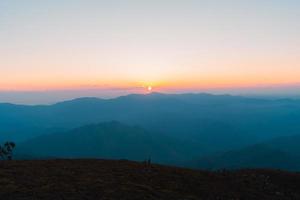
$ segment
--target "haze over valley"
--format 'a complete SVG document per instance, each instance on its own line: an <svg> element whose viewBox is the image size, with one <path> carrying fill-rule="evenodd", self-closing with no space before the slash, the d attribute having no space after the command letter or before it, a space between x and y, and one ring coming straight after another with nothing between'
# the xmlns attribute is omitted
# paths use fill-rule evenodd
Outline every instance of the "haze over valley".
<svg viewBox="0 0 300 200"><path fill-rule="evenodd" d="M298 158L300 151L297 144L300 127L298 120L300 116L300 100L294 99L265 99L226 95L213 95L204 93L194 94L190 93L182 94L149 93L145 95L139 94L134 94L111 99L90 98L81 98L49 105L25 106L27 105L0 104L1 139L17 141L16 157L20 159L33 158L92 158L125 159L141 161L151 157L153 161L158 163L197 168L210 168L215 169L224 167L222 163L218 164L220 156L228 168L251 167L264 167L298 170ZM275 162L266 158L262 164L255 158L269 153L276 157L284 154L283 160ZM242 162L240 156L227 156L236 151L242 151L238 154L246 159L250 159L247 153L251 153L252 161L247 164ZM275 145L277 138L283 138L283 145ZM292 164L282 165L284 159ZM239 159L238 163L232 161L232 159ZM228 159L221 156L226 154ZM205 160L211 162L205 164Z"/></svg>

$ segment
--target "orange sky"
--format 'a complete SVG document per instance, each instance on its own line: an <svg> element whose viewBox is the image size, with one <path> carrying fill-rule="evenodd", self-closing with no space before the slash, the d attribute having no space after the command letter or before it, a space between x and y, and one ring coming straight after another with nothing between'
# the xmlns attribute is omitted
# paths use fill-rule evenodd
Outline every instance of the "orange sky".
<svg viewBox="0 0 300 200"><path fill-rule="evenodd" d="M97 88L141 88L151 85L157 90L170 91L177 88L201 90L210 88L247 87L259 87L263 85L277 85L294 84L300 82L300 22L300 3L289 0L283 2L271 1L226 1L226 3L211 1L171 1L167 0L143 2L123 1L110 2L106 1L45 1L37 3L33 0L29 0L25 2L10 1L0 2L0 57L0 90L5 91L82 89Z"/></svg>

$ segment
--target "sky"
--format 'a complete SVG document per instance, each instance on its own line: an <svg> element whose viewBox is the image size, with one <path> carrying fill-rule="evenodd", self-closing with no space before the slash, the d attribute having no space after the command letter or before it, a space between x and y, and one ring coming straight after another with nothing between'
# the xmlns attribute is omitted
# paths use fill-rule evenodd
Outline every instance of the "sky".
<svg viewBox="0 0 300 200"><path fill-rule="evenodd" d="M111 96L137 92L146 92L149 85L157 92L183 92L196 91L241 92L249 91L261 93L285 93L287 87L290 94L298 94L300 82L300 1L296 0L160 0L53 0L0 0L0 101L25 102L44 101L36 94L50 96L55 92L55 99L85 95ZM28 101L22 94L31 96Z"/></svg>

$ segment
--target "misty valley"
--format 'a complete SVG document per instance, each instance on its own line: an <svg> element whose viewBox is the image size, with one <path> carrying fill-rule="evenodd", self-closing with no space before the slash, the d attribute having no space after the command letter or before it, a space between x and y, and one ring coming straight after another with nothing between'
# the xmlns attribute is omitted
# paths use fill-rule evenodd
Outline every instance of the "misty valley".
<svg viewBox="0 0 300 200"><path fill-rule="evenodd" d="M151 158L153 163L198 169L214 170L225 169L258 168L267 168L300 171L300 100L294 99L267 99L225 95L213 95L204 93L194 94L174 94L150 93L145 95L134 94L111 99L87 98L81 98L49 105L38 105L34 106L18 105L4 103L0 104L0 133L1 141L13 141L17 144L14 153L14 159L21 160L56 159L105 159L143 161Z"/></svg>

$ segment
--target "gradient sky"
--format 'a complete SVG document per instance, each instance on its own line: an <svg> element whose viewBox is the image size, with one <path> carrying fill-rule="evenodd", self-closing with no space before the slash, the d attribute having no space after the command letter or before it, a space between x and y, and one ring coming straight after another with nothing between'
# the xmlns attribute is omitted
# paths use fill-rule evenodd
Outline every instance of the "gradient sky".
<svg viewBox="0 0 300 200"><path fill-rule="evenodd" d="M300 0L151 0L42 0L0 0L0 91L47 90L123 88L127 91L145 87L151 85L158 91L181 89L188 90L192 89L199 90L211 88L254 87L277 85L296 84L300 82Z"/></svg>

